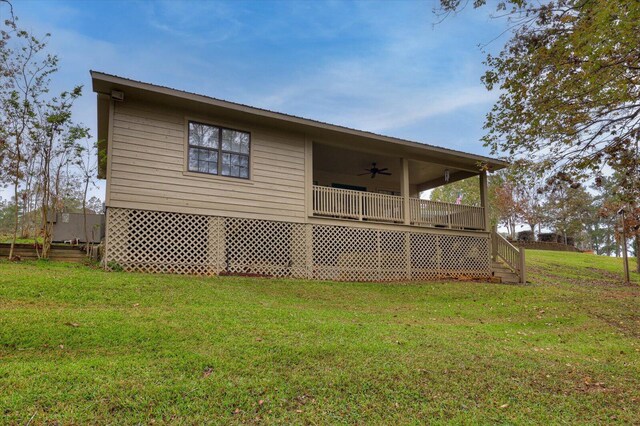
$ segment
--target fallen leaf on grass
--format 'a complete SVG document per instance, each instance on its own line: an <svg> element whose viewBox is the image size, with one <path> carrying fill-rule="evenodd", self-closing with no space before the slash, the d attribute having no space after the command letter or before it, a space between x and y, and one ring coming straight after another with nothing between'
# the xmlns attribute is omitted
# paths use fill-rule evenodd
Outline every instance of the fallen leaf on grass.
<svg viewBox="0 0 640 426"><path fill-rule="evenodd" d="M502 405L501 404L500 408L503 409L508 407L509 405L509 403L506 403Z"/></svg>
<svg viewBox="0 0 640 426"><path fill-rule="evenodd" d="M213 370L211 367L205 367L205 369L203 371L202 375L204 378L208 377L212 374Z"/></svg>
<svg viewBox="0 0 640 426"><path fill-rule="evenodd" d="M79 327L80 325L78 323L68 322L66 323L65 324L65 325L73 327Z"/></svg>
<svg viewBox="0 0 640 426"><path fill-rule="evenodd" d="M137 307L141 304L138 303L135 303L131 306L136 307Z"/></svg>

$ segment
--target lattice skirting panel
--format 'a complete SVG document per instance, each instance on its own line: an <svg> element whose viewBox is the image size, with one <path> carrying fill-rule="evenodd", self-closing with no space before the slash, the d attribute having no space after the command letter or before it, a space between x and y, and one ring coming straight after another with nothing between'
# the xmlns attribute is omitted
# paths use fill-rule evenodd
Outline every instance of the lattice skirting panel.
<svg viewBox="0 0 640 426"><path fill-rule="evenodd" d="M490 263L489 236L437 234L418 229L409 231L344 226L305 224L115 208L109 208L107 212L107 246L105 262L108 267L118 266L128 271L208 275L223 274L253 275L347 281L386 281L429 280L466 277L473 278L487 278L491 276Z"/></svg>

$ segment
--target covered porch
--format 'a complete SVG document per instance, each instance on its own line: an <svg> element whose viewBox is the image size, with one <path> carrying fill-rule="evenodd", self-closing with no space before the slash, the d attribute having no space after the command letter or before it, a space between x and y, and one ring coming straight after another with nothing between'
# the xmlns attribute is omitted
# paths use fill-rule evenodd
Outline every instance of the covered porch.
<svg viewBox="0 0 640 426"><path fill-rule="evenodd" d="M314 141L312 145L312 172L310 210L310 216L321 218L355 221L362 221L414 226L476 231L489 231L486 172L480 169L477 160L455 161L433 155L395 155L391 153L340 146ZM479 206L439 202L421 198L423 192L473 176L479 176L479 186L481 202Z"/></svg>

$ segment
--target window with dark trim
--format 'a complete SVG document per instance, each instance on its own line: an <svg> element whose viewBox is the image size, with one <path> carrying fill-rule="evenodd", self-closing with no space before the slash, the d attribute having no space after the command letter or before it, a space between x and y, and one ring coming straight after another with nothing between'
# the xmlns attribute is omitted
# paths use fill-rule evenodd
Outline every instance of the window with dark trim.
<svg viewBox="0 0 640 426"><path fill-rule="evenodd" d="M188 170L193 172L249 179L250 133L196 122L188 121Z"/></svg>

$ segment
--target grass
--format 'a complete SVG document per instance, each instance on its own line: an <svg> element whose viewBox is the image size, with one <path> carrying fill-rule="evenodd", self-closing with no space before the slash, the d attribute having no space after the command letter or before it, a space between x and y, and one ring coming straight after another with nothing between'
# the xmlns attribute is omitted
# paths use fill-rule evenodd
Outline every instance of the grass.
<svg viewBox="0 0 640 426"><path fill-rule="evenodd" d="M43 238L38 236L36 240L32 237L29 238L16 238L16 244L23 244L34 245L37 240L39 245L43 243ZM9 244L13 241L13 237L9 235L0 235L0 244ZM55 246L60 245L69 245L62 243L51 243Z"/></svg>
<svg viewBox="0 0 640 426"><path fill-rule="evenodd" d="M638 422L640 415L640 277L634 273L634 286L619 284L620 260L583 254L528 251L531 285L521 286L465 282L392 284L312 282L231 277L205 278L104 272L88 266L44 262L0 264L0 422L11 424L64 424L209 423L364 424L475 423L530 424Z"/></svg>
<svg viewBox="0 0 640 426"><path fill-rule="evenodd" d="M16 244L34 244L35 241L34 238L16 238ZM8 236L0 235L0 243L6 243L10 244L13 240L13 236ZM42 244L42 238L38 236L38 242Z"/></svg>

